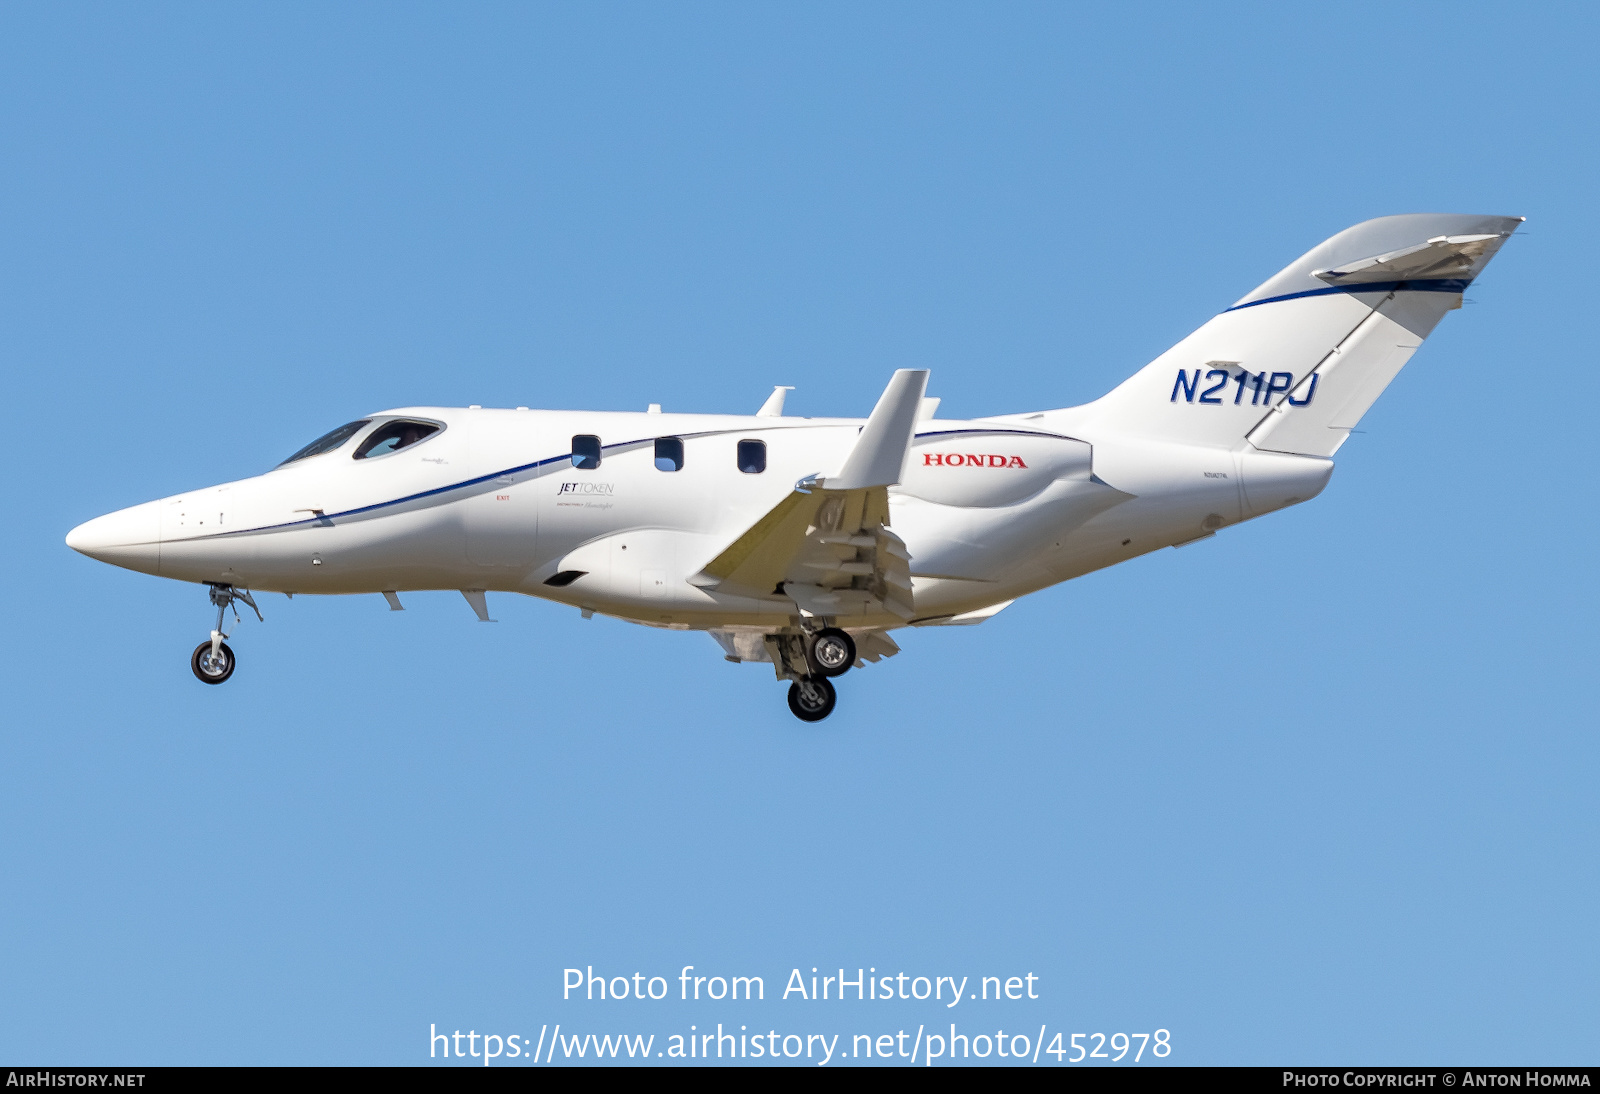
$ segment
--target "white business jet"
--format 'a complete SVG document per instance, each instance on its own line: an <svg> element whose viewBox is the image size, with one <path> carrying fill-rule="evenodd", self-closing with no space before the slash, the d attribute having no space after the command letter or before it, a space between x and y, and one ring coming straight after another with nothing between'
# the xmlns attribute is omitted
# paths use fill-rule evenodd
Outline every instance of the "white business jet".
<svg viewBox="0 0 1600 1094"><path fill-rule="evenodd" d="M730 661L770 663L799 719L817 722L835 708L834 677L900 651L890 632L902 627L980 624L1025 594L1315 497L1328 483L1334 454L1385 387L1520 223L1520 218L1434 214L1385 217L1356 225L1317 246L1100 399L1078 407L960 421L937 418L924 370L897 370L867 419L784 417L781 386L753 416L564 411L410 407L369 414L325 434L265 474L119 510L76 527L66 540L77 552L129 569L208 586L217 625L190 657L195 676L219 685L235 670L225 615L260 592L384 595L393 611L408 590L459 590L480 620L490 620L487 592L525 593L649 626L708 631Z"/></svg>

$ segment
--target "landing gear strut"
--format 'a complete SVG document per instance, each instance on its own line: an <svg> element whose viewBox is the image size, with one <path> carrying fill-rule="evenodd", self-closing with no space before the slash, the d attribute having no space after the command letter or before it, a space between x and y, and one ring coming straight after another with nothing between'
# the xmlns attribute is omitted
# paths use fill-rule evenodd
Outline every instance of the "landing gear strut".
<svg viewBox="0 0 1600 1094"><path fill-rule="evenodd" d="M813 631L814 623L807 619L798 627L784 633L768 635L765 641L769 659L774 663L779 680L790 680L787 702L792 713L804 722L818 722L828 717L834 710L838 695L830 678L840 676L855 664L857 653L852 637L840 628L829 626Z"/></svg>
<svg viewBox="0 0 1600 1094"><path fill-rule="evenodd" d="M231 649L223 640L231 633L223 630L225 614L230 608L234 611L235 625L240 620L235 601L242 601L252 609L261 621L262 616L249 591L237 589L227 584L209 584L210 602L217 607L217 621L209 639L196 647L191 656L191 668L197 679L206 684L221 684L230 678L237 662Z"/></svg>

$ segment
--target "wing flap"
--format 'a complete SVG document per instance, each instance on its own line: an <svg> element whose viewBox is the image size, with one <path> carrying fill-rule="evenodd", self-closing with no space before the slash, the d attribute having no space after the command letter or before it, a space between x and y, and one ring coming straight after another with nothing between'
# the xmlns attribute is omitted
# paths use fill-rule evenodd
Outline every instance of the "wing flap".
<svg viewBox="0 0 1600 1094"><path fill-rule="evenodd" d="M770 595L777 584L784 579L795 554L804 546L806 533L817 510L825 499L813 493L796 490L788 495L702 569L690 583L703 587L716 588L729 585Z"/></svg>
<svg viewBox="0 0 1600 1094"><path fill-rule="evenodd" d="M885 486L854 490L796 489L691 578L692 585L743 595L788 597L803 614L864 621L868 617L885 619L893 625L913 617L909 554L903 542L888 529L888 500Z"/></svg>

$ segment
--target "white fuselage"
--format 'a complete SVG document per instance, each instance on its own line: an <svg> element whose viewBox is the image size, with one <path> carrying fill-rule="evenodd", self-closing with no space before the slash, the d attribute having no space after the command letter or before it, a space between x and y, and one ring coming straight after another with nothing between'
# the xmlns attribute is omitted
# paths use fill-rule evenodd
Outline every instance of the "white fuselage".
<svg viewBox="0 0 1600 1094"><path fill-rule="evenodd" d="M770 662L798 719L818 722L835 708L834 677L900 651L888 632L899 627L982 623L1021 595L1317 496L1332 475L1332 457L1411 356L1522 221L1514 216L1406 214L1367 220L1323 241L1099 399L1078 407L965 421L935 420L926 369L896 369L867 419L784 418L782 387L753 416L425 408L404 408L348 423L315 440L268 474L148 503L92 520L69 533L68 545L103 562L208 586L218 623L189 659L196 678L213 685L230 679L236 662L223 629L228 608L255 604L250 590L324 594L383 593L394 610L404 590L455 589L488 621L487 590L528 594L652 626L707 630L731 661Z"/></svg>
<svg viewBox="0 0 1600 1094"><path fill-rule="evenodd" d="M495 590L534 595L646 624L687 628L784 627L795 617L795 605L780 593L736 595L694 584L695 574L809 476L834 472L856 443L862 420L413 407L371 415L372 424L334 451L289 463L259 476L173 496L102 517L75 530L72 545L105 561L174 579L290 593L343 594L430 589ZM891 526L910 551L916 622L968 613L1317 495L1331 474L1331 460L1229 447L1170 443L1096 429L1090 407L1003 418L918 422L903 481L889 490ZM377 458L352 459L362 436L397 418L424 419L444 427L424 441ZM604 447L598 468L580 469L571 457L575 435L596 436ZM737 456L740 441L765 442L765 470L742 471ZM682 469L658 469L655 440L682 439ZM568 585L546 584L558 573L584 573Z"/></svg>

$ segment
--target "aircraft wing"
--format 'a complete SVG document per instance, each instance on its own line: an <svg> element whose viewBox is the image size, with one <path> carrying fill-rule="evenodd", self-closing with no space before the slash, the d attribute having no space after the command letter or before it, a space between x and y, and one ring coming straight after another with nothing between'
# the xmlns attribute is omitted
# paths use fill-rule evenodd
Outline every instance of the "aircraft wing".
<svg viewBox="0 0 1600 1094"><path fill-rule="evenodd" d="M697 586L753 596L788 596L804 614L834 617L842 625L897 625L913 617L909 554L903 542L889 530L888 486L901 481L928 375L925 370L898 370L889 384L837 475L808 478L711 561L690 581Z"/></svg>
<svg viewBox="0 0 1600 1094"><path fill-rule="evenodd" d="M707 565L691 582L702 587L755 596L787 595L806 614L839 618L889 616L895 624L913 617L909 554L903 542L887 528L888 500L885 486L843 491L812 487L797 488ZM866 618L847 620L866 624Z"/></svg>

